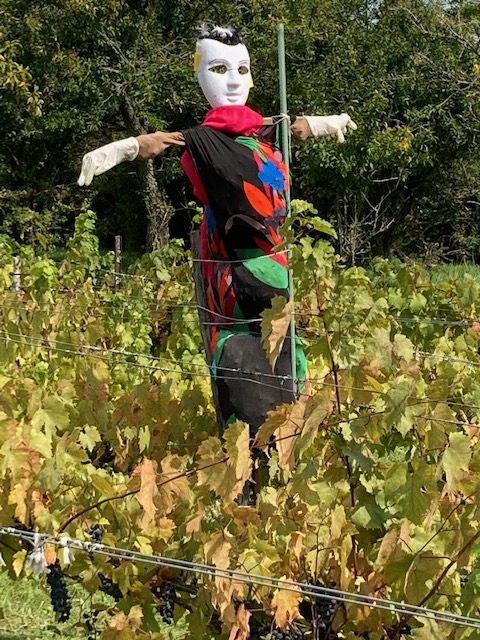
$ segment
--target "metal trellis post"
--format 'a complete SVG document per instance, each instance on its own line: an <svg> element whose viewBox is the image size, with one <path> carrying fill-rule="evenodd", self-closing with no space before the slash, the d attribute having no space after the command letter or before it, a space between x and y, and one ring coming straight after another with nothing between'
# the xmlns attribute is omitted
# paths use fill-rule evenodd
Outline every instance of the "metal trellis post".
<svg viewBox="0 0 480 640"><path fill-rule="evenodd" d="M286 209L287 219L291 214L290 179L290 120L287 114L287 99L286 76L285 51L285 44L284 25L279 23L277 32L278 36L278 55L279 73L280 105L282 144L282 148L288 179L288 185L286 191ZM292 382L294 392L298 393L296 377L296 358L294 296L294 291L293 276L291 268L289 268L289 295L291 306L290 331ZM290 251L288 253L290 259Z"/></svg>

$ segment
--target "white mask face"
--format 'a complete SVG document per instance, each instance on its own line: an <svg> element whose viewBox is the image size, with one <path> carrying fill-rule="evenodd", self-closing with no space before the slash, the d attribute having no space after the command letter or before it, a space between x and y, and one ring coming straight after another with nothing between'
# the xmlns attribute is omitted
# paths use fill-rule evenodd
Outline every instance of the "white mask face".
<svg viewBox="0 0 480 640"><path fill-rule="evenodd" d="M196 68L198 80L204 94L210 105L214 108L219 106L234 105L245 105L248 97L250 87L252 83L250 71L250 60L248 52L244 44L227 45L212 39L205 38L197 41L196 56Z"/></svg>

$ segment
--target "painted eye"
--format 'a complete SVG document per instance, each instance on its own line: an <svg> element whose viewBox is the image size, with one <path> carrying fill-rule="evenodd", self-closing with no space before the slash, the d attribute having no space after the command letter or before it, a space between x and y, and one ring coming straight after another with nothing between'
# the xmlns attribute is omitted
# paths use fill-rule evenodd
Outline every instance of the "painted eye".
<svg viewBox="0 0 480 640"><path fill-rule="evenodd" d="M248 74L249 73L249 69L247 66L243 65L238 68L238 70L239 74L244 75Z"/></svg>
<svg viewBox="0 0 480 640"><path fill-rule="evenodd" d="M221 74L225 74L227 71L227 67L224 65L217 65L210 67L209 70L214 73Z"/></svg>

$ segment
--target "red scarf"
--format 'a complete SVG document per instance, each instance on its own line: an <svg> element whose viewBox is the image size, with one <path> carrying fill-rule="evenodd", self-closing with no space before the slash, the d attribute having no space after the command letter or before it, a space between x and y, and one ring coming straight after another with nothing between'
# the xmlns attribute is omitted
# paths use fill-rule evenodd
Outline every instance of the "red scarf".
<svg viewBox="0 0 480 640"><path fill-rule="evenodd" d="M258 113L249 107L241 105L230 105L216 107L208 112L202 125L210 127L231 134L249 136L257 133L263 124L263 117ZM181 166L192 184L195 196L204 203L208 201L199 176L190 154L186 151L181 158Z"/></svg>
<svg viewBox="0 0 480 640"><path fill-rule="evenodd" d="M231 105L227 106L220 106L209 111L203 123L204 126L208 126L218 130L237 135L249 136L257 133L263 124L263 119L261 115L247 106Z"/></svg>

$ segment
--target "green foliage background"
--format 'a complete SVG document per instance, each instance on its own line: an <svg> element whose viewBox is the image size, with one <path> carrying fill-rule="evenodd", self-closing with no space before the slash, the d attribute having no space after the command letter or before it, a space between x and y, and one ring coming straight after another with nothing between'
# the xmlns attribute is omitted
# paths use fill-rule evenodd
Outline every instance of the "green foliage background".
<svg viewBox="0 0 480 640"><path fill-rule="evenodd" d="M146 130L186 128L201 121L207 107L192 73L193 26L204 20L243 27L251 54L255 84L249 103L267 116L278 112L278 78L276 56L276 23L283 21L286 29L289 108L294 113L321 114L348 111L360 127L342 146L324 138L294 148L295 195L311 201L326 219L334 222L339 234L337 250L355 264L372 255L388 253L477 258L478 253L480 92L479 3L467 0L448 3L407 0L320 2L309 0L269 2L265 0L163 3L152 0L64 0L39 4L30 0L4 0L0 9L0 131L0 211L2 230L22 240L62 244L85 200L99 213L98 231L103 245L111 246L114 233L123 235L127 249L144 249L148 222L156 224L139 163L124 165L97 179L91 189L79 189L75 183L83 153L109 141ZM171 226L174 235L186 237L190 223L190 192L173 151L155 162L154 174L169 214L176 209Z"/></svg>

